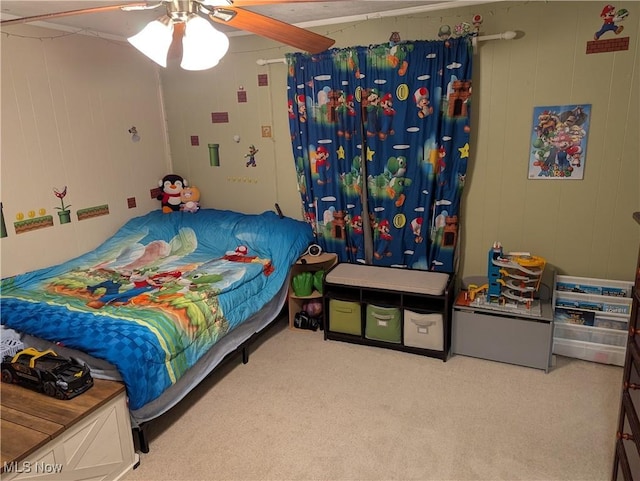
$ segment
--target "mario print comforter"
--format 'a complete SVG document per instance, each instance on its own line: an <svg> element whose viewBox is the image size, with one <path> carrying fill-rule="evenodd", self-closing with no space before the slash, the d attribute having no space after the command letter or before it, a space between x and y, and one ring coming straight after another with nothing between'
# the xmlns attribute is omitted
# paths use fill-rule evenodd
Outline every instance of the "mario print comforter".
<svg viewBox="0 0 640 481"><path fill-rule="evenodd" d="M0 318L3 325L108 361L117 367L127 387L130 410L136 410L158 397L222 337L264 306L283 286L291 266L312 240L312 232L308 224L267 212L256 216L211 209L203 209L194 214L178 212L167 214L157 211L130 220L114 235L93 251L64 263L2 280L0 286Z"/></svg>

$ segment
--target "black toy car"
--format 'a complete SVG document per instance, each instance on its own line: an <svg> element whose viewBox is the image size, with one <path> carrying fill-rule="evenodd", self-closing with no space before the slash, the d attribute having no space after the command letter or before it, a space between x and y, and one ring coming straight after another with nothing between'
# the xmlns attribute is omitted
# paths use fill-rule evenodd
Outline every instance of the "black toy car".
<svg viewBox="0 0 640 481"><path fill-rule="evenodd" d="M61 399L70 399L84 392L93 386L94 382L87 364L81 365L75 360L58 356L53 350L39 351L33 348L27 348L17 353L13 356L5 356L1 364L1 378L2 382L18 384L44 393L49 396Z"/></svg>

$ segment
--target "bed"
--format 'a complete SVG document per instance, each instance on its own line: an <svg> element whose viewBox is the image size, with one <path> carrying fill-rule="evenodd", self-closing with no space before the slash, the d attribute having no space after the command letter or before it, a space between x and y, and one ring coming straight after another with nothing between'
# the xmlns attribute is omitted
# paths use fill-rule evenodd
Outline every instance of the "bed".
<svg viewBox="0 0 640 481"><path fill-rule="evenodd" d="M138 431L141 451L149 451L141 426L171 408L228 356L241 350L246 363L248 342L277 319L286 300L290 268L313 240L309 224L269 212L253 215L214 209L202 209L196 213L154 211L129 221L97 248L62 264L3 279L0 285L0 317L2 325L21 334L24 344L42 349L54 346L56 351L88 363L95 377L121 380L126 386L133 429Z"/></svg>

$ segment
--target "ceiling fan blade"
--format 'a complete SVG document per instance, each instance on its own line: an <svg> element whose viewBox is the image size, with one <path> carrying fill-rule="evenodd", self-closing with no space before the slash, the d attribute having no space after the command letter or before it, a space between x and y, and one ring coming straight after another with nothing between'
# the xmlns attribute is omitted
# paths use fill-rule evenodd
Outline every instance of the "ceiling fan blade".
<svg viewBox="0 0 640 481"><path fill-rule="evenodd" d="M106 12L120 9L123 7L142 7L147 6L147 2L139 2L137 3L130 3L88 8L75 10L38 15L27 17L13 19L0 21L0 25L5 26L15 24L31 23L31 22L51 20L52 19L77 15L85 14Z"/></svg>
<svg viewBox="0 0 640 481"><path fill-rule="evenodd" d="M183 38L185 30L185 22L175 22L173 25L173 39L168 51L167 60L168 58L168 64L174 62L179 63L182 58L183 50L182 38Z"/></svg>
<svg viewBox="0 0 640 481"><path fill-rule="evenodd" d="M263 37L278 41L287 45L312 53L318 53L328 49L335 43L335 40L272 18L240 8L230 7L221 10L233 10L235 14L232 19L226 20L216 17L215 10L208 16L214 21L256 34Z"/></svg>

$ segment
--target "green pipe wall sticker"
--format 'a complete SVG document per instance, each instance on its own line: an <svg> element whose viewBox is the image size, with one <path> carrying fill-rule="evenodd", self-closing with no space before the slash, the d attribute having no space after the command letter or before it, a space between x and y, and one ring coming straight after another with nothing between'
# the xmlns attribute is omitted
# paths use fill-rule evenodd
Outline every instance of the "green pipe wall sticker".
<svg viewBox="0 0 640 481"><path fill-rule="evenodd" d="M210 161L210 165L213 166L220 166L219 151L219 144L211 143L209 145L208 143Z"/></svg>
<svg viewBox="0 0 640 481"><path fill-rule="evenodd" d="M2 203L0 201L0 238L8 237L7 236L7 234L5 222L4 218L3 207Z"/></svg>

